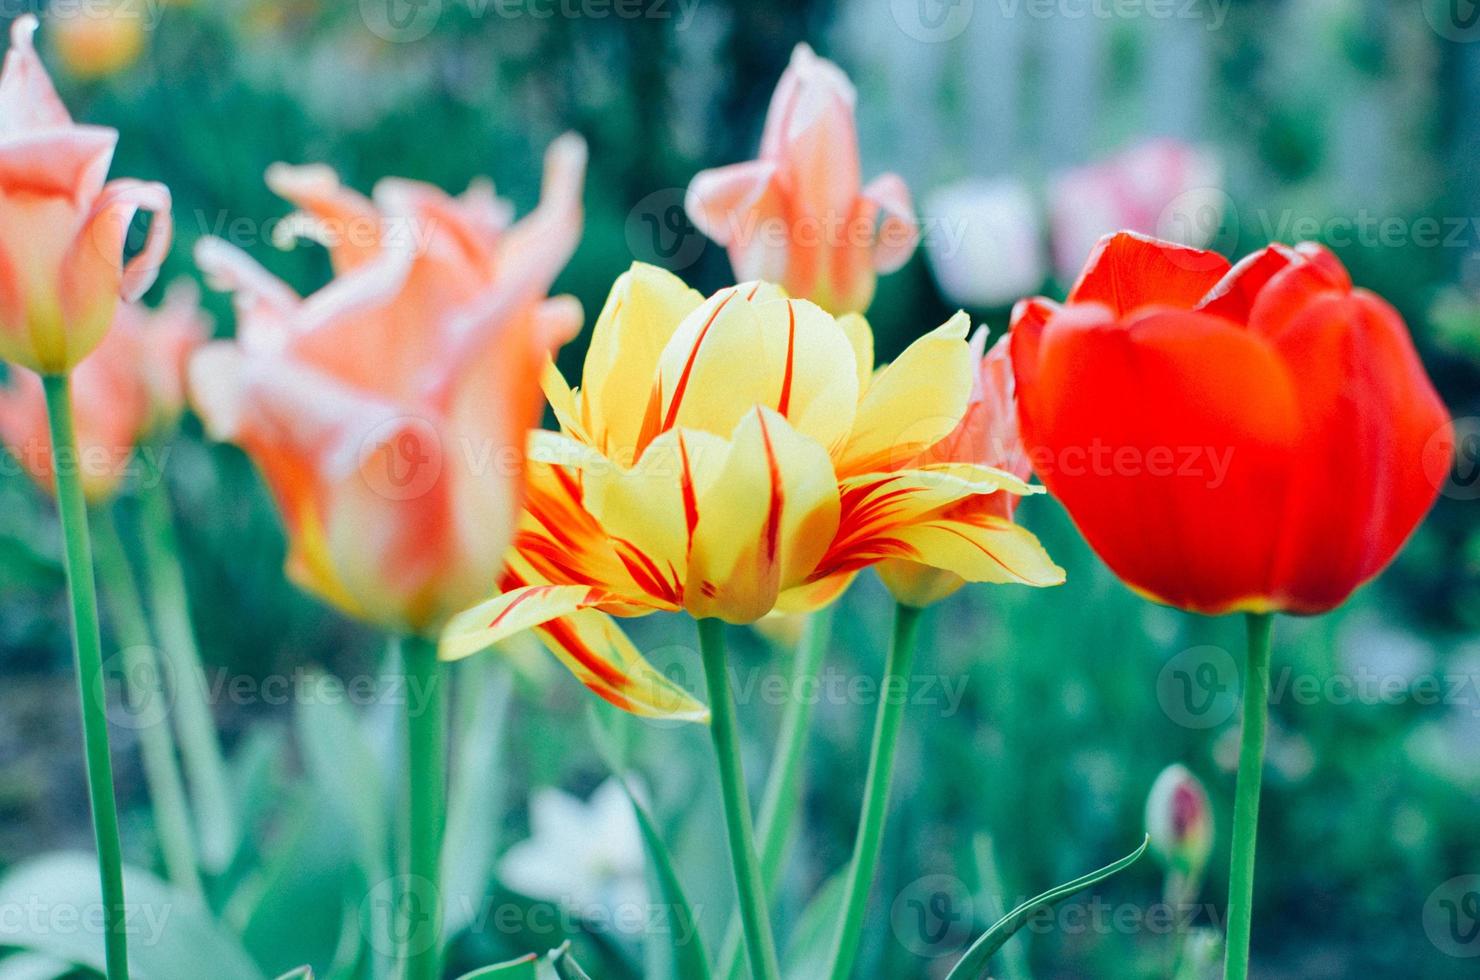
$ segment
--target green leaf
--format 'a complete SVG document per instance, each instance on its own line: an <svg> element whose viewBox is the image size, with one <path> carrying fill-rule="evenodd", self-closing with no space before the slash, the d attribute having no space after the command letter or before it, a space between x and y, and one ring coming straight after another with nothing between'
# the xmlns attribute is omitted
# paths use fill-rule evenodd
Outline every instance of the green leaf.
<svg viewBox="0 0 1480 980"><path fill-rule="evenodd" d="M458 980L484 980L484 978L498 978L498 980L537 980L539 957L534 954L528 954L517 959L480 968L462 975Z"/></svg>
<svg viewBox="0 0 1480 980"><path fill-rule="evenodd" d="M471 925L492 876L503 810L506 767L503 752L511 685L509 670L494 657L475 657L453 666L449 680L460 695L456 741L441 864L445 903L444 936L450 938Z"/></svg>
<svg viewBox="0 0 1480 980"><path fill-rule="evenodd" d="M312 969L306 965L292 970L278 977L277 980L314 980L314 975Z"/></svg>
<svg viewBox="0 0 1480 980"><path fill-rule="evenodd" d="M555 969L559 980L593 980L590 976L576 961L570 951L570 943L568 940L550 954L551 962Z"/></svg>
<svg viewBox="0 0 1480 980"><path fill-rule="evenodd" d="M202 902L139 868L124 869L130 934L129 960L137 976L151 980L262 980L263 975L239 943L216 922ZM0 881L0 907L21 910L24 914L0 918L0 945L13 946L101 972L105 969L103 940L96 926L100 908L97 862L93 855L76 852L48 854L17 866Z"/></svg>
<svg viewBox="0 0 1480 980"><path fill-rule="evenodd" d="M1051 907L1078 892L1110 877L1130 866L1145 854L1150 842L1149 834L1134 852L1098 870L1045 892L1023 903L1003 917L975 942L947 976L947 980L988 980L990 959L1027 921L1038 910Z"/></svg>
<svg viewBox="0 0 1480 980"><path fill-rule="evenodd" d="M22 952L9 956L0 961L0 980L53 980L70 975L76 970L73 964L43 954Z"/></svg>
<svg viewBox="0 0 1480 980"><path fill-rule="evenodd" d="M783 973L787 980L806 980L826 976L832 956L832 947L841 913L847 876L844 871L835 874L826 881L803 910L787 942L784 961Z"/></svg>

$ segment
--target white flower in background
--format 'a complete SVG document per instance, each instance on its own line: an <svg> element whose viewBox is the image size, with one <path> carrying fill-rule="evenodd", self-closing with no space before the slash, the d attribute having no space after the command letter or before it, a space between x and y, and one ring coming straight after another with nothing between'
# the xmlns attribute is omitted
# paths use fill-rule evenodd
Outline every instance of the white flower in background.
<svg viewBox="0 0 1480 980"><path fill-rule="evenodd" d="M923 205L927 219L926 247L929 263L942 293L952 304L979 309L1008 306L1020 298L1037 292L1047 276L1042 223L1034 197L1026 185L1015 179L968 179L934 190Z"/></svg>
<svg viewBox="0 0 1480 980"><path fill-rule="evenodd" d="M614 778L603 783L586 802L555 788L538 788L530 798L531 837L509 848L499 864L499 878L506 887L534 899L551 902L591 924L608 925L620 931L640 933L645 923L644 911L648 900L643 842L633 807L620 783Z"/></svg>
<svg viewBox="0 0 1480 980"><path fill-rule="evenodd" d="M1049 204L1054 260L1059 277L1065 286L1073 281L1098 240L1105 234L1125 229L1203 249L1213 244L1221 226L1228 198L1223 189L1221 161L1209 150L1164 137L1137 145L1097 162L1061 173L1050 182Z"/></svg>

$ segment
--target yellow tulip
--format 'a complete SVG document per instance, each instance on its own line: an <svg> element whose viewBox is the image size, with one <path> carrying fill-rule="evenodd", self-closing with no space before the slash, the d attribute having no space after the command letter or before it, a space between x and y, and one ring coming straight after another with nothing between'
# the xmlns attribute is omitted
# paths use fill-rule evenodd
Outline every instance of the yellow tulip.
<svg viewBox="0 0 1480 980"><path fill-rule="evenodd" d="M707 711L648 664L611 618L668 610L748 624L775 610L804 611L821 607L840 595L859 570L885 559L902 558L948 571L968 581L1056 585L1064 576L1031 534L1002 516L957 508L964 499L999 492L1026 494L1034 489L1008 472L968 462L921 460L924 453L957 429L969 406L976 372L964 313L916 341L891 365L874 371L872 331L859 314L835 317L766 283L743 283L705 298L665 271L638 263L617 281L595 326L579 389L572 389L552 366L544 387L562 429L535 433L530 449L530 486L518 533L496 597L453 618L442 636L442 657L458 659L529 628L594 691L620 707L643 715L703 719Z"/></svg>

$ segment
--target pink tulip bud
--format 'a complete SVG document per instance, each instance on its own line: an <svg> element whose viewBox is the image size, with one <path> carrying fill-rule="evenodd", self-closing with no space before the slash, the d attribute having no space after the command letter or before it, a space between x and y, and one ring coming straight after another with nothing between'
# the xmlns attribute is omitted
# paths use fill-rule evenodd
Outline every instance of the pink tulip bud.
<svg viewBox="0 0 1480 980"><path fill-rule="evenodd" d="M1164 769L1153 784L1146 803L1146 824L1154 852L1168 869L1190 877L1199 877L1210 855L1214 840L1214 826L1211 806L1205 789L1196 776L1183 765L1173 764Z"/></svg>

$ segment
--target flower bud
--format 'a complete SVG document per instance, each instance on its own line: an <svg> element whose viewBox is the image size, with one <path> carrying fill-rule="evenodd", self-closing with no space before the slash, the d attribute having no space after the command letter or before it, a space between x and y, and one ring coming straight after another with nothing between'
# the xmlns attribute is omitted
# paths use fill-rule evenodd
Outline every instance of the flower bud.
<svg viewBox="0 0 1480 980"><path fill-rule="evenodd" d="M1146 824L1153 852L1166 868L1190 878L1199 878L1209 858L1214 839L1214 829L1212 811L1207 793L1201 782L1184 765L1174 764L1164 769L1153 784L1146 803Z"/></svg>

